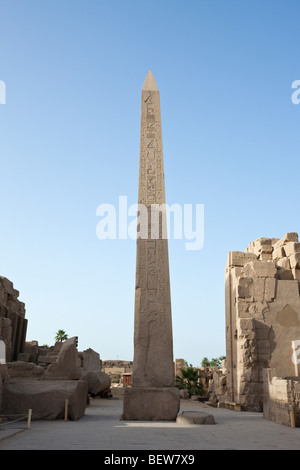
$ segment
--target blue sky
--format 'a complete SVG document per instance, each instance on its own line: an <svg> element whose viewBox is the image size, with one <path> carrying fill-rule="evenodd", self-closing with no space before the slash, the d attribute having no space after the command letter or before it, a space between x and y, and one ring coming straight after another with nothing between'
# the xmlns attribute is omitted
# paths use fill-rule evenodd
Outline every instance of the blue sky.
<svg viewBox="0 0 300 470"><path fill-rule="evenodd" d="M10 279L25 303L28 322L27 339L53 345L56 330L65 329L69 336L78 336L80 351L92 347L104 359L132 360L135 268L135 240L99 240L96 235L98 205L104 203L118 205L119 196L127 195L129 204L137 203L141 89L148 70L152 70L160 91L167 204L205 204L205 241L202 251L186 251L182 240L170 240L169 247L174 347L174 356L199 366L204 356L215 357L225 354L224 270L228 251L244 250L252 240L261 237L281 237L287 232L299 232L299 160L300 106L292 103L292 82L300 79L299 32L299 0L155 0L151 1L119 0L0 0L0 79L6 83L6 105L0 105L1 210L0 227L0 274Z"/></svg>

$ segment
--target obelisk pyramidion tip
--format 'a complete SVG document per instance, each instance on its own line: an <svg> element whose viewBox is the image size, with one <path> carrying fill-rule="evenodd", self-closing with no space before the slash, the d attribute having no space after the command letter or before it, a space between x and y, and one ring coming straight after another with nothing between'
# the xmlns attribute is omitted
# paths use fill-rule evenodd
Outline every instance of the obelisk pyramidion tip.
<svg viewBox="0 0 300 470"><path fill-rule="evenodd" d="M146 76L143 86L142 90L145 91L158 91L158 88L156 82L152 73L151 70L149 70Z"/></svg>

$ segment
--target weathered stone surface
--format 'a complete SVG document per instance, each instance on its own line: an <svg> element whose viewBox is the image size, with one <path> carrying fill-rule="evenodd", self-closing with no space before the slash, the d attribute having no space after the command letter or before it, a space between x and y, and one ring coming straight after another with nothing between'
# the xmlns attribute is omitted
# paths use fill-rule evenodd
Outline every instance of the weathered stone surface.
<svg viewBox="0 0 300 470"><path fill-rule="evenodd" d="M223 365L222 369L213 369L213 378L209 382L209 388L208 392L209 396L207 400L210 406L217 407L225 407L225 402L227 383L226 360L222 360L222 365Z"/></svg>
<svg viewBox="0 0 300 470"><path fill-rule="evenodd" d="M45 372L44 368L33 363L29 363L20 361L12 362L7 363L7 368L9 376L11 381L35 381L44 380Z"/></svg>
<svg viewBox="0 0 300 470"><path fill-rule="evenodd" d="M163 421L175 421L180 408L180 393L178 388L174 387L162 387L158 388L152 387L142 388L130 387L125 390L124 395L123 420Z"/></svg>
<svg viewBox="0 0 300 470"><path fill-rule="evenodd" d="M0 364L6 364L6 346L4 341L0 339Z"/></svg>
<svg viewBox="0 0 300 470"><path fill-rule="evenodd" d="M183 399L189 399L190 397L190 395L187 389L181 389L180 392L180 398Z"/></svg>
<svg viewBox="0 0 300 470"><path fill-rule="evenodd" d="M274 278L267 278L265 279L264 292L264 301L269 302L270 302L275 298L276 292L276 279Z"/></svg>
<svg viewBox="0 0 300 470"><path fill-rule="evenodd" d="M173 348L168 251L168 240L160 233L157 239L152 239L152 231L155 225L152 218L148 220L149 228L146 239L138 238L137 243L135 303L134 346L134 359L132 381L133 386L144 387L169 387L174 385ZM162 142L159 92L151 71L149 71L145 80L142 92L140 162L138 203L147 207L148 215L154 205L160 205L165 203L165 197ZM162 219L157 228L162 228L166 222L166 213L162 212Z"/></svg>
<svg viewBox="0 0 300 470"><path fill-rule="evenodd" d="M17 359L18 361L27 362L31 362L31 355L28 353L19 353L18 355L18 359Z"/></svg>
<svg viewBox="0 0 300 470"><path fill-rule="evenodd" d="M175 420L180 400L179 395L179 390L174 388L173 344L167 232L167 219L165 210L157 210L166 203L165 192L160 103L159 91L151 71L148 71L142 90L141 109L140 154L138 203L146 210L138 225L139 233L137 240L135 304L134 343L134 354L132 380L132 387L124 392L124 419L157 420ZM146 216L148 223L143 223Z"/></svg>
<svg viewBox="0 0 300 470"><path fill-rule="evenodd" d="M231 251L228 256L227 261L226 267L239 266L243 266L247 263L252 260L256 260L257 258L256 254L236 251Z"/></svg>
<svg viewBox="0 0 300 470"><path fill-rule="evenodd" d="M289 303L294 302L298 303L299 299L299 288L298 283L296 280L292 279L293 280L278 280L277 283L277 293L276 298L280 299L280 303L285 305Z"/></svg>
<svg viewBox="0 0 300 470"><path fill-rule="evenodd" d="M280 259L285 257L286 256L284 247L282 246L274 250L273 251L272 256L273 260L280 260Z"/></svg>
<svg viewBox="0 0 300 470"><path fill-rule="evenodd" d="M81 362L81 367L84 371L88 372L89 371L100 371L102 363L101 362L99 353L90 348L86 350L78 353L79 358L80 356Z"/></svg>
<svg viewBox="0 0 300 470"><path fill-rule="evenodd" d="M268 238L260 238L251 243L246 252L250 252L255 254L260 259L262 259L262 256L267 254L271 254L273 249L272 244L272 240Z"/></svg>
<svg viewBox="0 0 300 470"><path fill-rule="evenodd" d="M292 269L294 268L299 269L300 267L300 253L295 253L289 257L290 263L290 265Z"/></svg>
<svg viewBox="0 0 300 470"><path fill-rule="evenodd" d="M109 376L103 372L99 371L90 371L86 373L85 373L81 376L81 380L84 380L88 385L88 392L92 395L99 395L100 393L110 389L111 384L111 380Z"/></svg>
<svg viewBox="0 0 300 470"><path fill-rule="evenodd" d="M57 360L57 356L51 355L42 355L44 356L39 356L39 357L38 361L39 365L44 365L42 366L46 367L50 364L52 364L56 363Z"/></svg>
<svg viewBox="0 0 300 470"><path fill-rule="evenodd" d="M300 242L289 242L284 246L284 250L285 252L287 257L288 257L294 254L299 253L300 253Z"/></svg>
<svg viewBox="0 0 300 470"><path fill-rule="evenodd" d="M276 376L276 368L269 368L264 370L264 393L263 414L264 418L268 419L281 424L294 427L300 427L300 417L299 400L297 396L299 393L299 377L282 378Z"/></svg>
<svg viewBox="0 0 300 470"><path fill-rule="evenodd" d="M250 298L253 294L253 281L251 277L243 276L242 276L238 278L237 291L237 297L240 298Z"/></svg>
<svg viewBox="0 0 300 470"><path fill-rule="evenodd" d="M290 263L289 258L284 256L283 258L277 260L277 267L287 270L291 269L290 268Z"/></svg>
<svg viewBox="0 0 300 470"><path fill-rule="evenodd" d="M272 253L270 252L266 253L262 252L260 255L260 258L258 259L265 261L270 261L274 258L272 258Z"/></svg>
<svg viewBox="0 0 300 470"><path fill-rule="evenodd" d="M273 261L265 261L261 255L270 255L270 241L258 240L250 243L247 250L248 254L254 253L258 254L258 259L247 261L242 267L227 266L225 272L226 337L226 361L227 365L226 388L226 401L234 403L238 403L243 409L255 411L262 411L263 401L263 369L268 368L275 368L279 377L293 376L295 372L295 366L292 360L292 343L300 338L300 299L299 295L300 267L300 257L298 237L297 233L289 233L279 240L271 240L274 249L272 253Z"/></svg>
<svg viewBox="0 0 300 470"><path fill-rule="evenodd" d="M68 412L68 416L70 420L79 420L84 414L87 403L87 391L88 387L86 382L74 380L56 381L52 381L5 383L3 385L3 401L2 408L5 415L27 414L29 409L32 409L32 420L49 420L62 419L64 416L65 404L65 400L69 399Z"/></svg>
<svg viewBox="0 0 300 470"><path fill-rule="evenodd" d="M0 276L0 338L6 343L6 361L10 362L18 359L19 353L23 352L27 327L27 321L25 318L25 304L18 299L19 291L14 288L13 283L3 276Z"/></svg>
<svg viewBox="0 0 300 470"><path fill-rule="evenodd" d="M298 235L296 232L292 232L290 233L286 233L285 236L278 240L273 246L274 250L275 250L281 246L283 246L290 242L298 242Z"/></svg>
<svg viewBox="0 0 300 470"><path fill-rule="evenodd" d="M263 302L264 300L265 279L266 278L260 277L254 277L252 278L253 292L253 301L256 302Z"/></svg>
<svg viewBox="0 0 300 470"><path fill-rule="evenodd" d="M255 277L253 276L262 277L275 277L277 271L275 261L263 261L258 260L249 262L244 266L243 271L247 277L248 276Z"/></svg>
<svg viewBox="0 0 300 470"><path fill-rule="evenodd" d="M0 363L0 415L4 414L3 413L2 401L3 395L3 384L9 380L9 377L7 371L7 364Z"/></svg>
<svg viewBox="0 0 300 470"><path fill-rule="evenodd" d="M74 380L79 379L81 374L77 365L77 351L76 342L78 338L74 337L67 340L61 344L60 350L55 363L48 366L45 377L46 380L56 379L67 380Z"/></svg>
<svg viewBox="0 0 300 470"><path fill-rule="evenodd" d="M300 269L294 268L292 270L293 278L296 280L300 281Z"/></svg>
<svg viewBox="0 0 300 470"><path fill-rule="evenodd" d="M277 278L280 280L293 280L293 274L291 270L290 269L286 269L279 267L278 266L277 274Z"/></svg>
<svg viewBox="0 0 300 470"><path fill-rule="evenodd" d="M298 314L291 305L287 304L282 310L278 312L277 316L277 320L280 325L286 327L300 326L300 322Z"/></svg>
<svg viewBox="0 0 300 470"><path fill-rule="evenodd" d="M183 424L216 424L215 421L214 416L210 414L203 411L183 411L182 413L178 415L176 419L176 423Z"/></svg>

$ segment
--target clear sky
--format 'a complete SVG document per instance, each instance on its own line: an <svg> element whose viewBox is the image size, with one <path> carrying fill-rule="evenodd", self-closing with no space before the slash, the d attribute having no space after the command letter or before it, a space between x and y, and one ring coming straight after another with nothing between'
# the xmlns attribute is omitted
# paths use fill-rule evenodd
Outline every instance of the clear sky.
<svg viewBox="0 0 300 470"><path fill-rule="evenodd" d="M300 79L300 55L299 0L32 0L0 0L0 79L6 83L6 104L0 104L0 177L1 191L0 244L0 274L11 280L25 303L28 322L27 340L52 345L57 329L64 329L69 336L78 336L80 351L92 347L104 359L132 360L136 245L134 240L99 240L96 235L97 207L104 202L118 207L119 196L128 196L128 204L137 203L141 89L148 70L152 70L160 91L167 204L205 204L205 239L202 251L186 251L183 240L170 240L169 250L173 322L174 356L199 366L203 357L217 357L225 354L224 268L229 250L243 251L251 241L261 237L281 237L287 232L300 232L299 169L300 106L292 103L292 82Z"/></svg>

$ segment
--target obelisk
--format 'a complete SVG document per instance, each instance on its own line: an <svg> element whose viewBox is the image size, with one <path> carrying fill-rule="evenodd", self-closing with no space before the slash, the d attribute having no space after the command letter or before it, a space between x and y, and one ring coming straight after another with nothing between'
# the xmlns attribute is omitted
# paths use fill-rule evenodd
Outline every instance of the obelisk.
<svg viewBox="0 0 300 470"><path fill-rule="evenodd" d="M168 251L168 241L166 233L166 223L164 173L160 103L159 91L152 72L149 70L142 87L140 144L139 179L138 204L145 210L140 212L140 222L137 240L136 268L135 307L134 336L134 358L133 363L132 386L125 390L124 399L123 420L175 420L179 410L180 402L179 391L174 385L173 341ZM143 233L140 226L146 220L147 226Z"/></svg>

